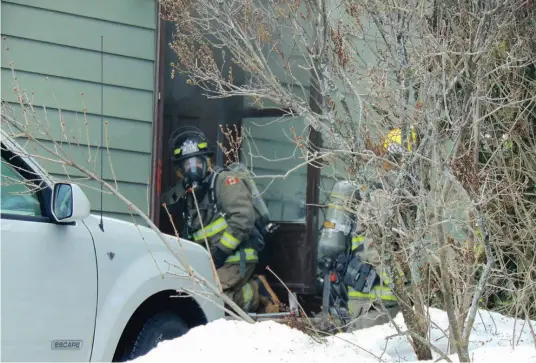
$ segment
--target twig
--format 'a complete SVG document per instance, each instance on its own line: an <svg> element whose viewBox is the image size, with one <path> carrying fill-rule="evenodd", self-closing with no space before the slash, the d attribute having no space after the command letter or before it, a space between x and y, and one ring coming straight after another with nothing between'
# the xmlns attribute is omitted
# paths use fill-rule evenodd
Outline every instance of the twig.
<svg viewBox="0 0 536 363"><path fill-rule="evenodd" d="M209 258L211 267L214 277L215 281L216 281L221 293L223 294L223 288L220 281L218 272L217 271L213 258L210 252L211 250L206 234L207 233L203 233L204 240L206 249L209 253ZM205 229L204 228L203 222L201 218L201 214L199 208L196 195L195 194L195 190L191 189L189 191L193 197L193 198L197 213L199 222L200 222L201 230Z"/></svg>
<svg viewBox="0 0 536 363"><path fill-rule="evenodd" d="M403 332L390 315L382 301L380 301L380 305L382 309L397 332L397 336L405 336L409 335L413 338L418 340L427 346L434 351L439 355L445 360L450 363L453 363L448 356L438 348L422 337L409 330L405 332Z"/></svg>
<svg viewBox="0 0 536 363"><path fill-rule="evenodd" d="M289 295L289 299L294 299L296 303L302 312L304 317L306 318L309 324L313 329L315 327L314 326L311 321L307 315L307 314L300 303L295 299L291 291L287 286L272 269L268 266L266 266L266 270L270 272L282 285L287 291Z"/></svg>

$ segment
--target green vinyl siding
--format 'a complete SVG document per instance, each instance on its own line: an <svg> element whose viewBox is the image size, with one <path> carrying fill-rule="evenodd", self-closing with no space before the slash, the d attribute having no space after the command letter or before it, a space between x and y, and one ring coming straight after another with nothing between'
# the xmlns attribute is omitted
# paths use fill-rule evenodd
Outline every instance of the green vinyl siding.
<svg viewBox="0 0 536 363"><path fill-rule="evenodd" d="M39 120L47 119L51 134L58 135L61 131L60 119L68 120L68 122L64 127L67 133L77 140L71 140L76 141L82 144L97 147L101 145L101 115L85 114L82 112L76 112L63 110L51 109L36 108L35 112ZM152 149L152 123L119 118L106 117L105 121L107 125L104 130L104 136L108 135L108 140L107 147L111 150L119 150L146 153L151 153ZM19 118L23 117L20 104L12 104L12 114ZM33 131L38 129L38 125L30 123L29 129ZM44 139L50 139L45 135L40 135Z"/></svg>
<svg viewBox="0 0 536 363"><path fill-rule="evenodd" d="M16 70L19 87L30 95L33 91L32 97L35 105L77 112L82 112L85 107L87 113L100 115L101 105L101 85L97 83L91 83L69 78L62 78ZM128 89L128 88L104 85L103 90L103 98L104 102L103 109L105 117L114 117L131 119L141 121L152 122L153 114L153 91ZM17 96L13 91L14 84L11 70L2 68L2 96L6 101L16 102Z"/></svg>
<svg viewBox="0 0 536 363"><path fill-rule="evenodd" d="M100 51L101 43L100 35L104 36L103 48L105 53L150 60L154 61L156 55L154 47L154 29L141 28L94 18L89 18L70 13L65 13L47 9L30 7L21 4L16 0L2 0L2 29L6 29L6 33L2 32L6 36L12 36L82 49ZM144 14L151 19L155 17L156 8L151 12ZM71 0L75 3L80 4L88 2L81 0ZM136 11L132 7L127 7L123 11ZM156 6L154 0L144 0L152 3Z"/></svg>
<svg viewBox="0 0 536 363"><path fill-rule="evenodd" d="M148 190L146 185L141 185L122 182L118 182L118 187L122 194L136 205L143 211L148 212ZM99 183L93 180L84 179L73 177L71 178L81 186L86 194L92 201L95 210L93 213L100 215L100 205L101 195ZM115 197L106 192L102 194L103 203L105 207L103 212L108 213L125 214L121 219L129 220L131 217L126 203L118 204L116 209L112 212L105 206L115 203ZM51 175L58 178L62 178L62 174L55 174L51 173Z"/></svg>
<svg viewBox="0 0 536 363"><path fill-rule="evenodd" d="M17 70L97 83L101 83L101 57L100 52L67 47L28 39L13 38L8 41L10 57L15 63ZM114 54L103 54L103 61L104 65L103 84L149 91L153 91L153 62ZM9 59L2 56L2 67L9 67Z"/></svg>
<svg viewBox="0 0 536 363"><path fill-rule="evenodd" d="M142 153L137 153L121 150L110 150L104 150L103 175L103 179L108 180L114 180L128 182L132 183L147 184L149 175L145 170L150 170L150 164L151 158L150 154ZM65 142L61 142L64 150L69 150L69 158L78 164L84 166L86 170L100 174L100 151L97 147L79 146L76 144L69 145ZM86 175L73 167L65 167L59 163L43 159L38 161L48 172L58 174L62 173L78 177ZM42 141L43 145L48 148L53 148L54 144L49 141ZM110 157L112 163L108 162Z"/></svg>
<svg viewBox="0 0 536 363"><path fill-rule="evenodd" d="M62 13L72 14L90 18L108 21L112 23L130 25L135 27L146 28L153 30L156 28L155 13L155 6L154 1L140 0L89 0L84 1L70 0L11 0L10 2L21 4L31 7L53 10Z"/></svg>
<svg viewBox="0 0 536 363"><path fill-rule="evenodd" d="M151 172L152 134L154 104L154 81L155 77L157 5L155 0L1 0L1 31L3 39L1 63L1 98L11 103L15 117L24 118L17 101L11 63L15 69L18 86L32 98L36 113L56 140L61 140L62 128L69 136L69 143L63 140L64 150L78 162L99 176L101 172L101 152L103 161L102 173L104 180L112 184L116 181L120 191L143 211L148 211L148 191ZM99 214L101 209L100 185L94 181L83 179L81 171L39 158L40 163L53 175L61 179L69 178L81 184L90 199L93 213ZM127 205L112 195L106 193L102 198L103 215L133 221ZM101 131L101 106L106 126L104 136ZM47 135L40 135L45 146L52 145ZM101 36L103 36L103 54L101 54ZM104 68L101 74L101 60Z"/></svg>

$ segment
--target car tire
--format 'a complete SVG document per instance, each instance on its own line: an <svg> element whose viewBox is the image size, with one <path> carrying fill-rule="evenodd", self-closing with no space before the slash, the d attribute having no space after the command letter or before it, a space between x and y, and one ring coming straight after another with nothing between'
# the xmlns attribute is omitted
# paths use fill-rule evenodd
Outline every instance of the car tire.
<svg viewBox="0 0 536 363"><path fill-rule="evenodd" d="M129 361L144 355L156 347L156 345L162 341L173 339L179 337L188 332L189 328L187 324L179 317L175 314L171 313L157 313L146 320L130 348L126 353L121 361Z"/></svg>

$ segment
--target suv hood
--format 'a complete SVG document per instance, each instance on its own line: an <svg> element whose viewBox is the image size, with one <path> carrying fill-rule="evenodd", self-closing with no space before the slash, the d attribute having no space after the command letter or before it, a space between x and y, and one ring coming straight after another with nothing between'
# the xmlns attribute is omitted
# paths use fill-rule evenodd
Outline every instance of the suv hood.
<svg viewBox="0 0 536 363"><path fill-rule="evenodd" d="M169 251L158 234L150 228L146 226L110 217L103 216L104 234L99 226L101 215L91 214L84 222L90 230L93 235L97 246L101 241L105 241L108 246L111 244L117 247L125 243L129 243L129 248L135 249L142 248L146 251L149 246L152 252L161 251ZM193 254L197 257L207 257L208 253L204 247L194 242L181 238L179 244L179 239L173 235L162 233L164 237L168 240L176 253L180 253L180 243L189 258L188 254Z"/></svg>

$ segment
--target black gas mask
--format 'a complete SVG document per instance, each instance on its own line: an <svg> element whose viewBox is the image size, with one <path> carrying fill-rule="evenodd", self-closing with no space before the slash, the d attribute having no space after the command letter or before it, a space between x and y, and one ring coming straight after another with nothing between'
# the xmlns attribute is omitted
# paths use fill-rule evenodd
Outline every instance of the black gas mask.
<svg viewBox="0 0 536 363"><path fill-rule="evenodd" d="M181 161L176 164L176 166L184 177L183 181L183 185L185 189L194 188L202 183L206 177L208 172L207 159L203 156L192 156Z"/></svg>
<svg viewBox="0 0 536 363"><path fill-rule="evenodd" d="M206 178L208 174L208 160L214 153L209 146L208 140L202 131L195 127L187 126L183 126L173 132L169 140L169 147L170 157L173 164L178 172L183 178L183 185L185 190L192 189L197 192L203 188L203 182Z"/></svg>

